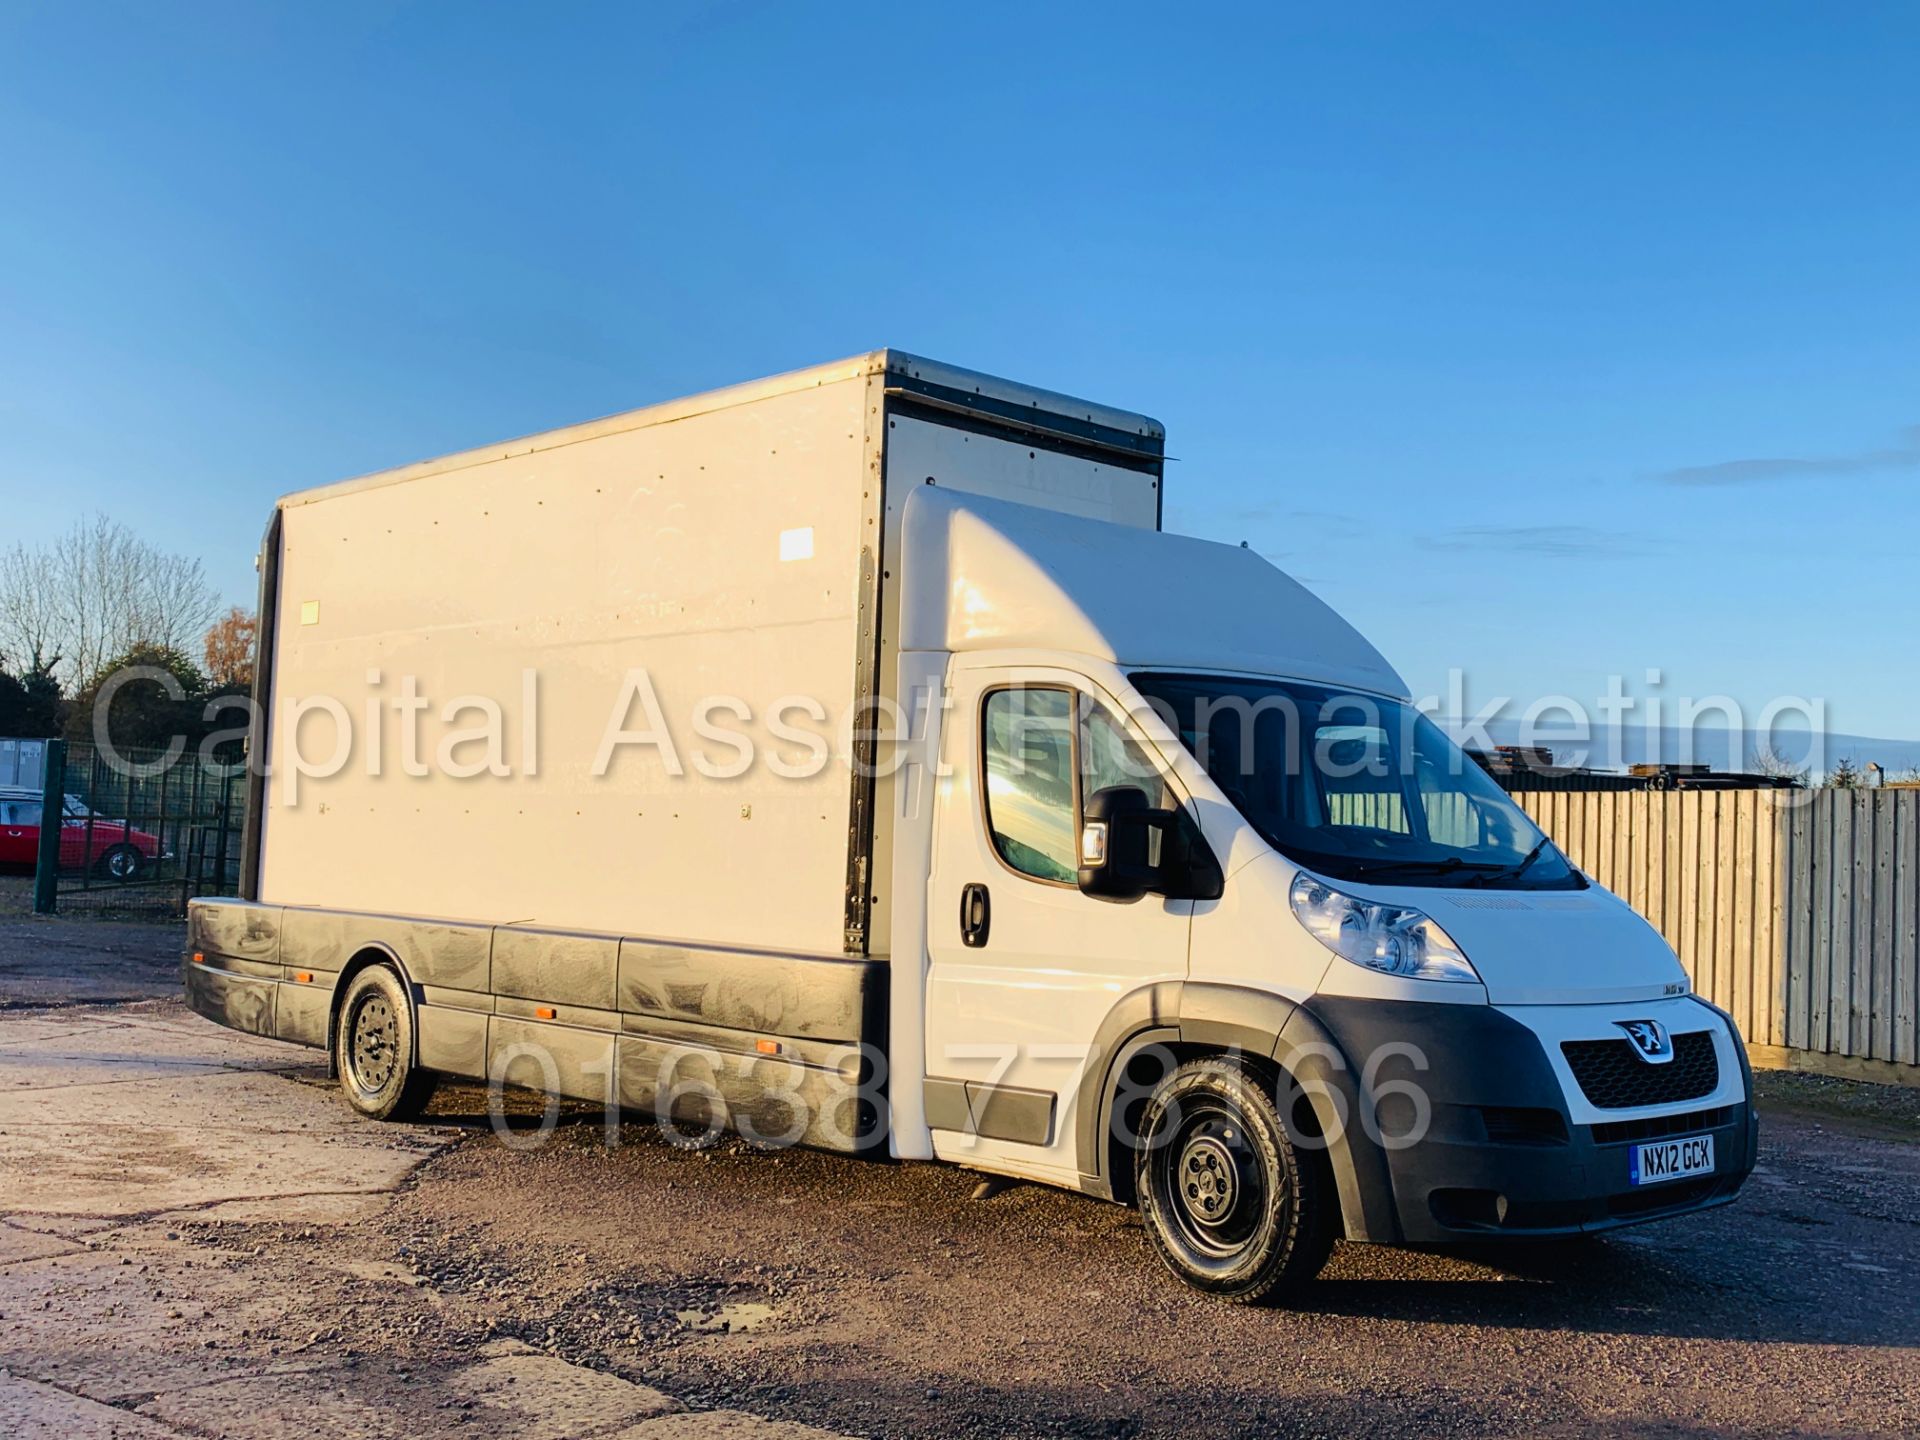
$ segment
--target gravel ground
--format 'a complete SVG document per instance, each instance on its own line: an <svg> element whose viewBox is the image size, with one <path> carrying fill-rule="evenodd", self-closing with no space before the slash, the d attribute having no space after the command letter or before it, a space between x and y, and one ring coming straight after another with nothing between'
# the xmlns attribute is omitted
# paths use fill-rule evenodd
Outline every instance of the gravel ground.
<svg viewBox="0 0 1920 1440"><path fill-rule="evenodd" d="M145 881L124 885L99 883L83 888L77 884L66 884L57 894L58 919L140 923L150 928L177 926L180 916L181 888L177 879L169 881ZM33 916L34 876L30 868L0 866L0 918L24 918Z"/></svg>
<svg viewBox="0 0 1920 1440"><path fill-rule="evenodd" d="M428 1163L385 1233L434 1288L485 1297L512 1334L647 1383L860 1433L933 1435L1910 1433L1920 1390L1920 1146L1776 1106L1767 1118L1763 1166L1736 1207L1590 1242L1460 1256L1341 1246L1315 1296L1294 1311L1245 1311L1187 1293L1155 1268L1130 1211L1031 1186L972 1201L975 1177L937 1166L871 1166L815 1154L759 1155L740 1145L687 1153L640 1129L609 1151L597 1121L563 1127L545 1150L520 1154L488 1138L457 1146ZM680 1311L762 1306L745 1336L675 1329Z"/></svg>
<svg viewBox="0 0 1920 1440"><path fill-rule="evenodd" d="M23 1386L171 1434L278 1435L325 1426L338 1434L639 1435L627 1426L736 1426L697 1433L911 1435L1912 1435L1920 1393L1920 1094L1797 1077L1765 1078L1762 1167L1734 1207L1575 1244L1442 1256L1342 1245L1313 1296L1293 1310L1241 1310L1188 1293L1155 1266L1131 1211L1028 1185L973 1199L977 1177L942 1166L865 1164L816 1153L677 1148L646 1126L605 1134L599 1115L574 1107L544 1145L492 1132L479 1090L447 1086L424 1124L379 1127L346 1114L312 1053L230 1034L166 1002L0 1012L0 1174L10 1213L0 1231L0 1362ZM150 1083L162 1120L90 1146L32 1130L134 1105Z"/></svg>
<svg viewBox="0 0 1920 1440"><path fill-rule="evenodd" d="M93 1004L173 997L180 992L179 968L184 935L182 925L7 916L0 911L0 1008Z"/></svg>

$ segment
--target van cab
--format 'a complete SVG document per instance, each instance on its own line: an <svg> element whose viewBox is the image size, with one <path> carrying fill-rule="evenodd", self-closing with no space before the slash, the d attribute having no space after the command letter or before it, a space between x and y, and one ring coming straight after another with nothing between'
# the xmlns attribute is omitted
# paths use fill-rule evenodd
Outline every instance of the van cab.
<svg viewBox="0 0 1920 1440"><path fill-rule="evenodd" d="M934 823L926 995L928 1117L935 1155L1106 1193L1141 1206L1161 1256L1190 1283L1249 1299L1318 1269L1332 1237L1405 1243L1587 1232L1724 1203L1752 1170L1755 1126L1744 1050L1729 1018L1694 995L1672 950L1646 921L1578 871L1503 790L1423 713L1379 652L1307 590L1240 548L1162 535L1088 534L1086 523L930 492L908 508L909 544L967 575L964 617L928 594L929 613L909 612L907 637L946 650L949 700ZM1101 555L1108 578L1073 568L1081 553ZM1033 617L989 626L979 616Z"/></svg>

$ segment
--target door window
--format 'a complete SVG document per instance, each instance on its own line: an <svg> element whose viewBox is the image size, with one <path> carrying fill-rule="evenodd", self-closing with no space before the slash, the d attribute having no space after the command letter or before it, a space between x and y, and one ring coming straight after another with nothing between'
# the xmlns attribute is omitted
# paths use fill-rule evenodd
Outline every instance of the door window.
<svg viewBox="0 0 1920 1440"><path fill-rule="evenodd" d="M1155 764L1106 707L1089 699L1086 703L1082 730L1081 769L1084 798L1108 787L1132 787L1143 791L1151 809L1178 809L1178 801Z"/></svg>
<svg viewBox="0 0 1920 1440"><path fill-rule="evenodd" d="M988 694L983 711L984 771L988 828L1000 857L1015 871L1046 881L1071 884L1077 880L1079 818L1086 796L1113 786L1141 789L1150 808L1180 810L1180 801L1154 762L1109 709L1090 698L1060 688L1030 687L998 690ZM1157 864L1160 836L1156 831L1150 844Z"/></svg>
<svg viewBox="0 0 1920 1440"><path fill-rule="evenodd" d="M1071 884L1077 875L1073 716L1073 695L1062 688L999 689L986 696L982 720L985 797L989 832L999 856L1015 871L1043 880Z"/></svg>
<svg viewBox="0 0 1920 1440"><path fill-rule="evenodd" d="M4 823L15 826L37 826L41 823L42 807L41 802L27 802L16 801L5 803L0 809L4 814Z"/></svg>

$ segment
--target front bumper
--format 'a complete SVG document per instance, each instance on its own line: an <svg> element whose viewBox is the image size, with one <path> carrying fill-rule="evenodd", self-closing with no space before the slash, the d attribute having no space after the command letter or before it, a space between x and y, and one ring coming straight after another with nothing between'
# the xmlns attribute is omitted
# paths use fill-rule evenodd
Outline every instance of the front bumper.
<svg viewBox="0 0 1920 1440"><path fill-rule="evenodd" d="M1695 1102L1596 1114L1581 1096L1570 1101L1561 1075L1536 1031L1489 1006L1413 1004L1320 997L1302 1010L1347 1060L1348 1091L1349 1116L1335 1159L1350 1235L1430 1244L1500 1235L1541 1237L1595 1232L1723 1205L1735 1196L1754 1167L1758 1141L1750 1070L1730 1017L1704 1006L1701 1020L1724 1025L1740 1070L1738 1080ZM1635 1144L1683 1136L1712 1135L1716 1169L1708 1176L1634 1186L1628 1169Z"/></svg>
<svg viewBox="0 0 1920 1440"><path fill-rule="evenodd" d="M1648 1137L1712 1135L1716 1168L1710 1175L1643 1186L1631 1184L1629 1159L1640 1138L1602 1139L1603 1126L1576 1126L1564 1143L1499 1141L1436 1132L1417 1144L1389 1155L1397 1215L1404 1239L1417 1243L1497 1234L1547 1236L1594 1232L1712 1207L1733 1200L1752 1169L1758 1124L1750 1104L1711 1108L1676 1129ZM1453 1117L1463 1131L1472 1122L1464 1112Z"/></svg>

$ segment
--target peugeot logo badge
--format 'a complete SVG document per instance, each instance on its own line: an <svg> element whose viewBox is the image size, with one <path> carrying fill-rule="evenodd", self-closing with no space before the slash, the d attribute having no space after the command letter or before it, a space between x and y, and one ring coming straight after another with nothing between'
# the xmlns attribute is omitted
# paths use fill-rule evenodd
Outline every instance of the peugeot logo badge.
<svg viewBox="0 0 1920 1440"><path fill-rule="evenodd" d="M1614 1021L1626 1034L1639 1058L1648 1064L1663 1064L1672 1060L1674 1053L1670 1035L1666 1028L1657 1020Z"/></svg>

